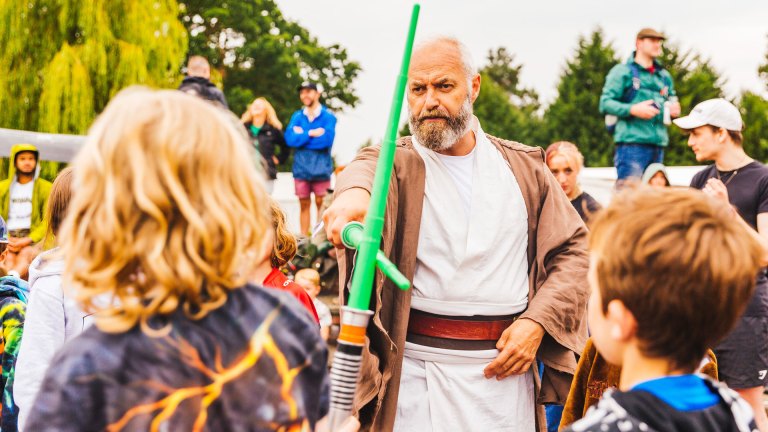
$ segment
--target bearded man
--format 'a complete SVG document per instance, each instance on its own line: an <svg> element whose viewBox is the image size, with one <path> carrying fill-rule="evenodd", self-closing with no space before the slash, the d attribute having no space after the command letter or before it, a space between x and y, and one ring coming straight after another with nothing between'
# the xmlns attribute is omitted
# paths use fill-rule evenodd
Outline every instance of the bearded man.
<svg viewBox="0 0 768 432"><path fill-rule="evenodd" d="M543 150L485 134L471 107L480 92L481 80L464 45L454 38L437 38L418 44L413 53L407 89L411 136L398 140L388 199L382 243L383 250L413 284L412 290L402 292L378 275L371 307L375 314L369 326L354 410L363 430L395 431L531 431L546 428L541 403L564 403L586 333L583 319L587 300L585 227L545 164ZM334 203L324 214L328 237L340 248L340 231L347 222L365 219L379 148L371 147L363 150L338 178ZM339 253L342 297L351 273L353 253ZM540 382L534 363L537 357L547 366Z"/></svg>

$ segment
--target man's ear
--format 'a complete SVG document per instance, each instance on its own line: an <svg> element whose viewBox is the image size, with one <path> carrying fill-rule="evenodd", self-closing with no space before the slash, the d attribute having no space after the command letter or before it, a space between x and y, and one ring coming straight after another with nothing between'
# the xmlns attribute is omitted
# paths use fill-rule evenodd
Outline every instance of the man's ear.
<svg viewBox="0 0 768 432"><path fill-rule="evenodd" d="M472 78L471 83L471 99L472 103L474 103L479 95L481 84L481 74L477 74Z"/></svg>
<svg viewBox="0 0 768 432"><path fill-rule="evenodd" d="M608 305L606 314L605 315L611 327L611 331L610 336L615 340L624 342L630 340L635 336L637 329L637 321L632 312L626 307L622 301L618 300L612 300Z"/></svg>

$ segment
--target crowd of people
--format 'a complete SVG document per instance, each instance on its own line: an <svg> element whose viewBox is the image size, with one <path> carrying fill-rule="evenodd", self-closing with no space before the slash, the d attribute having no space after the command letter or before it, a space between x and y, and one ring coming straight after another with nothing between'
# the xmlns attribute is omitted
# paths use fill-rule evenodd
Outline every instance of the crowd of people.
<svg viewBox="0 0 768 432"><path fill-rule="evenodd" d="M413 285L405 292L383 278L376 278L354 409L343 430L404 431L768 431L763 395L768 376L768 168L744 152L741 113L723 98L702 102L683 117L669 73L657 62L664 36L650 28L637 33L635 54L608 74L600 105L616 143L617 192L605 207L581 188L578 178L585 162L577 143L558 141L543 149L486 134L472 107L483 86L468 49L458 40L442 36L422 41L413 50L406 90L410 133L397 142L381 247ZM94 123L77 158L50 183L39 177L40 151L24 142L11 149L9 179L0 182L0 319L2 326L2 430L328 430L329 395L328 348L332 315L319 297L321 282L317 269L305 267L289 278L284 271L297 253L297 242L278 203L271 196L278 168L292 157L302 236L309 233L312 197L339 262L339 297L346 300L355 257L339 239L344 225L366 217L380 146L365 147L336 179L333 203L322 205L330 185L336 118L320 101L322 92L311 82L297 88L301 105L284 128L269 100L256 97L239 118L230 112L224 95L211 81L206 59L192 55L180 91L131 88L119 92ZM699 162L712 162L685 187L673 187L662 158L672 123L688 133L688 144Z"/></svg>

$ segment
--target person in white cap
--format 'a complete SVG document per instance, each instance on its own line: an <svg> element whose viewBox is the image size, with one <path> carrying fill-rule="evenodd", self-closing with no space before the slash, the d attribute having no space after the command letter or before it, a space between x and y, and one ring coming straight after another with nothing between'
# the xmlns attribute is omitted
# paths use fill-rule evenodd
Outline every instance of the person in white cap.
<svg viewBox="0 0 768 432"><path fill-rule="evenodd" d="M695 175L690 186L701 190L712 197L726 201L734 207L736 220L747 225L764 246L768 245L768 167L750 157L745 151L742 144L743 123L739 110L732 104L724 99L713 99L697 104L689 115L675 120L675 124L689 133L688 145L694 151L697 161L714 161L714 163ZM740 394L753 408L757 425L762 432L768 431L768 419L763 403L763 390L768 380L768 279L764 268L757 277L757 287L749 305L735 328L714 350L718 360L720 379Z"/></svg>

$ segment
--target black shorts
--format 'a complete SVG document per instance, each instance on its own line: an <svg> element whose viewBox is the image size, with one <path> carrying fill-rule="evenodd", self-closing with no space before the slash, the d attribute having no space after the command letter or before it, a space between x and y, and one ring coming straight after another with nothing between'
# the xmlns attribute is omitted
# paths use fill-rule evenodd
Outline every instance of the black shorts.
<svg viewBox="0 0 768 432"><path fill-rule="evenodd" d="M713 350L717 358L719 379L724 382L732 389L744 389L756 387L764 387L768 381L768 316L745 316L741 317L735 329Z"/></svg>

